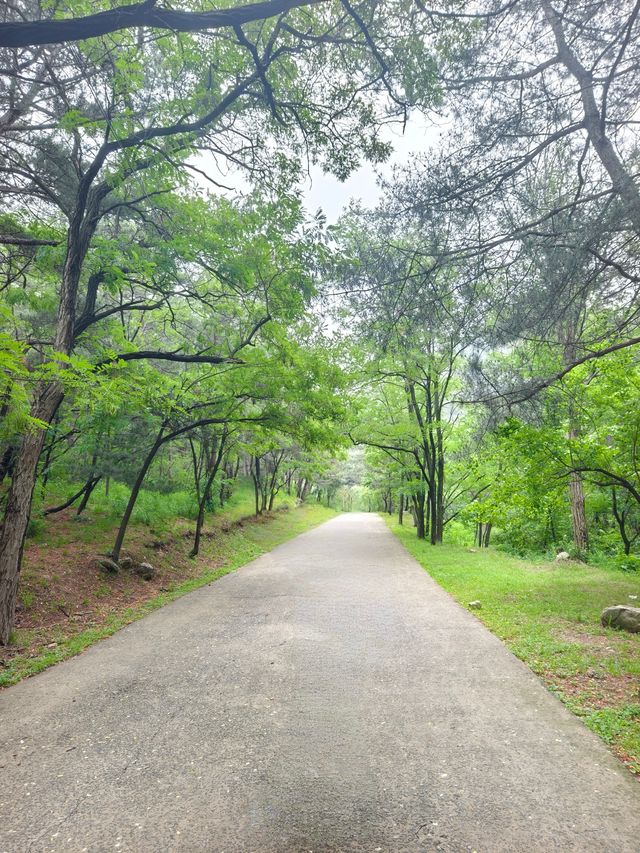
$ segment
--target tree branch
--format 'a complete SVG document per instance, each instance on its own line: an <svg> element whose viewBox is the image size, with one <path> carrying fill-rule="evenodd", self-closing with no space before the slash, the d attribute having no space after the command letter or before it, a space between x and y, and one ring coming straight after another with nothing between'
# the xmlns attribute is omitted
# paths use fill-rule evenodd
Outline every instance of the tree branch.
<svg viewBox="0 0 640 853"><path fill-rule="evenodd" d="M143 350L134 352L119 354L114 356L99 363L96 367L102 367L108 364L120 361L149 360L160 360L184 363L223 364L231 363L234 364L243 364L241 359L229 356L219 356L199 354L184 354L177 352L170 352Z"/></svg>
<svg viewBox="0 0 640 853"><path fill-rule="evenodd" d="M153 0L121 7L75 19L14 22L0 26L0 47L18 48L46 44L56 44L87 39L133 27L144 27L182 32L191 32L239 26L254 21L264 20L286 12L292 9L317 4L326 0L271 0L201 13L188 12L155 6Z"/></svg>

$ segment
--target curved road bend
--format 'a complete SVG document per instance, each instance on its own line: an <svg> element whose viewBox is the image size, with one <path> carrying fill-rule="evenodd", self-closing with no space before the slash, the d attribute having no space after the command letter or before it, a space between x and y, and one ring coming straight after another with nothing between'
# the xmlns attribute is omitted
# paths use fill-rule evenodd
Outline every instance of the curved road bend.
<svg viewBox="0 0 640 853"><path fill-rule="evenodd" d="M152 614L81 655L0 694L0 851L104 851L230 853L295 853L306 851L424 851L636 853L640 850L640 787L596 738L574 717L471 615L454 603L399 545L376 515L352 514L339 517L283 545L239 571Z"/></svg>

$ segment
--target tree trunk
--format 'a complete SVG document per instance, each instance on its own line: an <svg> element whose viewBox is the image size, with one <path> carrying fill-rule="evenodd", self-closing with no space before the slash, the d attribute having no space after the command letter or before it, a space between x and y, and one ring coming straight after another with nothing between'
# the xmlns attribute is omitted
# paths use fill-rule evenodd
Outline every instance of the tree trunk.
<svg viewBox="0 0 640 853"><path fill-rule="evenodd" d="M115 562L119 561L121 551L127 528L141 488L146 475L157 453L164 441L163 436L164 428L161 429L151 449L147 455L135 481L128 503L122 518L111 555Z"/></svg>
<svg viewBox="0 0 640 853"><path fill-rule="evenodd" d="M46 487L49 479L51 458L55 444L55 439L57 416L52 421L51 428L48 433L49 440L46 448L44 452L44 459L41 471L42 480L41 487L41 494L43 501L46 493Z"/></svg>
<svg viewBox="0 0 640 853"><path fill-rule="evenodd" d="M45 437L43 430L30 430L24 437L17 457L0 532L0 644L6 644L14 626L15 609L22 557L37 474L38 464ZM77 295L83 264L98 221L99 196L91 201L91 210L87 210L90 187L96 173L89 170L81 180L68 233L66 253L59 296L56 330L53 343L54 352L69 355L73 349ZM30 415L50 425L64 397L63 385L55 380L38 385Z"/></svg>
<svg viewBox="0 0 640 853"><path fill-rule="evenodd" d="M4 449L0 458L0 484L4 481L5 477L11 473L13 469L17 449L14 445L10 444Z"/></svg>
<svg viewBox="0 0 640 853"><path fill-rule="evenodd" d="M616 489L612 487L612 508L613 514L618 526L623 545L625 555L629 555L631 550L631 542L626 531L626 512L618 508Z"/></svg>
<svg viewBox="0 0 640 853"><path fill-rule="evenodd" d="M102 479L101 475L98 475L88 482L84 492L84 495L77 509L76 515L79 516L83 513L86 508L95 488Z"/></svg>
<svg viewBox="0 0 640 853"><path fill-rule="evenodd" d="M254 485L255 503L255 514L257 517L260 513L260 485L259 481L260 475L260 463L258 457L254 457L254 462L252 468L252 476Z"/></svg>
<svg viewBox="0 0 640 853"><path fill-rule="evenodd" d="M425 527L425 495L424 491L422 491L412 497L414 508L414 516L417 538L422 540L425 539L426 534Z"/></svg>
<svg viewBox="0 0 640 853"><path fill-rule="evenodd" d="M6 505L4 518L0 534L0 644L7 645L14 625L16 600L25 538L28 525L39 460L45 438L45 430L31 430L25 434L17 455ZM64 397L62 386L57 383L50 383L40 387L31 414L49 425Z"/></svg>
<svg viewBox="0 0 640 853"><path fill-rule="evenodd" d="M86 497L87 493L91 494L91 492L101 477L95 478L92 475L85 483L79 491L78 491L62 504L45 509L43 515L48 516L60 512L74 504L80 497ZM78 510L79 515L81 510Z"/></svg>
<svg viewBox="0 0 640 853"><path fill-rule="evenodd" d="M585 555L588 551L588 531L583 484L581 476L577 473L572 473L570 477L569 486L569 491L571 510L573 533L574 546L580 555Z"/></svg>
<svg viewBox="0 0 640 853"><path fill-rule="evenodd" d="M206 507L211 498L212 487L223 457L223 449L225 437L224 434L221 440L213 467L205 484L205 487L199 501L198 514L195 531L193 548L189 556L194 557L198 555L200 545L202 528L203 528Z"/></svg>
<svg viewBox="0 0 640 853"><path fill-rule="evenodd" d="M433 479L429 482L429 530L430 544L434 545L438 543L438 513L437 490L437 486Z"/></svg>
<svg viewBox="0 0 640 853"><path fill-rule="evenodd" d="M572 521L573 539L575 548L579 555L586 555L588 551L588 530L582 477L580 473L572 471L570 475L568 487ZM576 317L572 317L569 321L565 332L564 355L565 366L572 364L576 360L578 334L576 330L578 321ZM570 451L572 454L571 441L579 437L579 425L573 401L569 397L568 416L569 429L567 435Z"/></svg>
<svg viewBox="0 0 640 853"><path fill-rule="evenodd" d="M436 453L437 457L436 464L436 494L435 531L434 544L439 544L443 542L444 528L444 488L445 472L444 441L441 427L439 425L436 430Z"/></svg>
<svg viewBox="0 0 640 853"><path fill-rule="evenodd" d="M543 0L542 4L545 15L554 35L560 61L579 84L584 120L584 126L590 143L610 177L613 189L620 195L626 206L628 215L637 234L640 234L640 193L633 176L620 158L613 143L606 134L607 120L604 103L599 107L596 98L596 91L602 88L599 80L595 79L590 69L583 65L578 55L566 39L562 17L552 6L550 0Z"/></svg>
<svg viewBox="0 0 640 853"><path fill-rule="evenodd" d="M85 509L95 488L102 478L101 475L96 476L95 473L98 456L98 448L96 447L92 457L90 474L86 483L84 495L77 510L77 516L80 516Z"/></svg>

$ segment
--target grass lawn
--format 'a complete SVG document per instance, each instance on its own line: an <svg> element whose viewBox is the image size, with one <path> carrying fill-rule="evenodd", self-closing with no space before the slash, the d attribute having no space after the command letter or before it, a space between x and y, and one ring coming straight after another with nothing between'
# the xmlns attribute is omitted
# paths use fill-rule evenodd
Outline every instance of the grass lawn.
<svg viewBox="0 0 640 853"><path fill-rule="evenodd" d="M107 552L113 541L117 519L99 509L93 510L81 524L75 521L72 510L52 517L39 526L37 535L27 542L19 595L17 626L10 646L0 649L0 687L9 686L79 652L122 627L188 592L216 580L287 540L333 517L337 513L316 503L299 506L285 496L275 511L257 519L250 516L253 498L251 491L240 484L234 499L225 511L209 517L204 530L200 555L192 560L188 555L192 543L193 521L177 516L152 525L139 522L131 525L124 551L139 561L146 560L156 568L156 576L148 582L123 569L116 575L105 575L96 567L95 556Z"/></svg>
<svg viewBox="0 0 640 853"><path fill-rule="evenodd" d="M606 606L620 604L640 605L640 575L579 564L523 561L492 549L476 550L461 546L446 545L435 547L417 540L414 529L385 516L387 523L406 548L441 586L464 606L475 599L481 602L482 609L472 611L515 655L526 663L562 701L605 741L633 773L640 774L640 634L633 635L600 626L600 614Z"/></svg>

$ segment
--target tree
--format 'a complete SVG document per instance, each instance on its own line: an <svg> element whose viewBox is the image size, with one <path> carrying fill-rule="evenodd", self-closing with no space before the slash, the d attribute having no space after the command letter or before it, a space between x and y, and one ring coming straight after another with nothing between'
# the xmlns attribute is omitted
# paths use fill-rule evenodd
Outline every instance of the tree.
<svg viewBox="0 0 640 853"><path fill-rule="evenodd" d="M355 439L385 451L397 466L403 458L407 491L411 496L418 538L428 535L432 544L441 543L448 518L449 497L462 484L445 476L448 446L461 412L451 403L466 352L473 346L477 334L474 320L483 309L484 295L476 277L467 268L451 263L446 267L436 261L441 235L438 228L420 233L402 218L390 216L385 205L368 215L357 213L343 223L341 256L347 259L340 270L352 312L351 322L359 337L358 355L368 354L367 377L381 410L373 412L364 427L352 432ZM434 254L426 254L429 245L434 245Z"/></svg>

